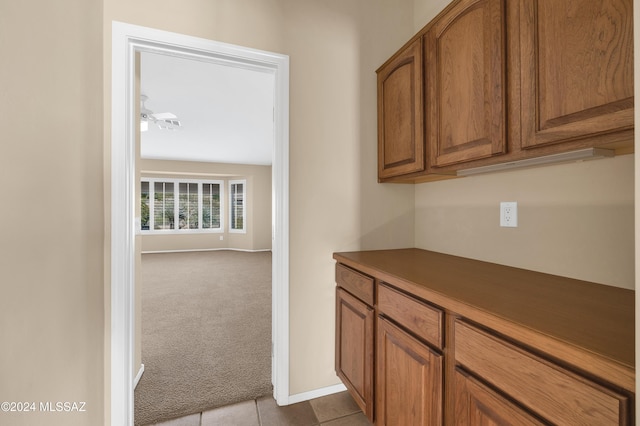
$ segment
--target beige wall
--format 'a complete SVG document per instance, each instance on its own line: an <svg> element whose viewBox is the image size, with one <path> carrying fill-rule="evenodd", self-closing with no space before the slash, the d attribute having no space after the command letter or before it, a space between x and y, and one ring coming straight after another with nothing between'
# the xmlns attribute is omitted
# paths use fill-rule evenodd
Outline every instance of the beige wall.
<svg viewBox="0 0 640 426"><path fill-rule="evenodd" d="M41 424L78 425L101 424L103 417L104 324L103 269L103 230L104 218L102 161L102 2L95 0L62 0L58 2L0 2L0 121L1 133L0 174L2 181L0 263L0 401L32 401L37 403L51 401L86 402L85 413L0 413L0 424L16 426Z"/></svg>
<svg viewBox="0 0 640 426"><path fill-rule="evenodd" d="M390 0L334 1L307 1L291 0L286 2L287 40L291 41L285 52L291 56L291 189L290 324L291 335L290 364L290 391L295 394L339 383L334 373L334 291L335 285L332 252L365 248L413 246L413 187L400 185L378 185L376 178L376 70L411 34L411 5L406 1Z"/></svg>
<svg viewBox="0 0 640 426"><path fill-rule="evenodd" d="M290 252L290 393L296 394L339 383L333 368L334 332L334 281L332 252L370 247L403 247L413 245L413 190L411 186L376 184L376 150L375 69L413 34L411 0L337 0L329 1L301 0L193 0L181 2L179 15L174 12L176 2L107 0L105 4L105 80L106 106L110 109L110 24L114 20L286 54L290 56Z"/></svg>
<svg viewBox="0 0 640 426"><path fill-rule="evenodd" d="M633 183L634 163L632 154L608 159L475 176L452 180L416 185L416 246L422 248L584 280L634 289L634 187ZM499 205L500 201L518 201L518 228L499 228Z"/></svg>
<svg viewBox="0 0 640 426"><path fill-rule="evenodd" d="M428 23L453 0L414 0L414 12L413 17L414 33L418 32L421 29Z"/></svg>
<svg viewBox="0 0 640 426"><path fill-rule="evenodd" d="M146 234L141 237L142 252L175 251L219 249L260 250L271 250L271 197L272 193L271 178L271 166L247 165L178 161L150 160L146 159L141 161L141 173L143 177L154 178L214 179L224 181L224 196L228 200L228 180L244 179L247 181L246 192L247 205L246 218L246 233L229 233L229 226L228 201L224 204L225 232L217 233L181 234Z"/></svg>

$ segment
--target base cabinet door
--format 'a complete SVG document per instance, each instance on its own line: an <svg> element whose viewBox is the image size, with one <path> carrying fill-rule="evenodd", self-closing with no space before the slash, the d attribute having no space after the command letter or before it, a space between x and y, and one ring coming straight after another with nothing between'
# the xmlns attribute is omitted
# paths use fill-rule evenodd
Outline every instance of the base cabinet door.
<svg viewBox="0 0 640 426"><path fill-rule="evenodd" d="M539 426L544 424L531 415L480 382L462 370L456 370L455 375L455 424L462 426L506 425L521 426Z"/></svg>
<svg viewBox="0 0 640 426"><path fill-rule="evenodd" d="M341 288L337 288L336 293L336 351L335 362L336 373L343 382L356 402L368 418L373 422L374 408L373 384L374 326L374 313L373 309Z"/></svg>
<svg viewBox="0 0 640 426"><path fill-rule="evenodd" d="M436 353L423 343L382 317L377 320L376 383L376 425L398 426L413 425L426 425L430 426L442 424L442 356Z"/></svg>

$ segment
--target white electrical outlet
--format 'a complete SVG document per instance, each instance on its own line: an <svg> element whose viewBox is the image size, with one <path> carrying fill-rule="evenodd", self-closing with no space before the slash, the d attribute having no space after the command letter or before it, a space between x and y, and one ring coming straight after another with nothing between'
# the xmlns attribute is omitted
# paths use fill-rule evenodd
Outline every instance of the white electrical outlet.
<svg viewBox="0 0 640 426"><path fill-rule="evenodd" d="M500 227L517 227L518 225L517 202L500 202Z"/></svg>

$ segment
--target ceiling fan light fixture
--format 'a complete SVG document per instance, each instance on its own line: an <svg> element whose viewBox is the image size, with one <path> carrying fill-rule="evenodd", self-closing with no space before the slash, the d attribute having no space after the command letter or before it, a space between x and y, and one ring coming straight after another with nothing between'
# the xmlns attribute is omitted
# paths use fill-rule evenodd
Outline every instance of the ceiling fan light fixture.
<svg viewBox="0 0 640 426"><path fill-rule="evenodd" d="M169 112L159 113L155 113L146 107L145 103L148 99L148 96L141 94L141 107L140 111L141 123L141 131L143 132L148 130L149 126L149 122L155 123L159 129L166 130L177 130L178 127L181 127L181 123L176 115Z"/></svg>
<svg viewBox="0 0 640 426"><path fill-rule="evenodd" d="M160 129L167 130L177 130L181 126L181 122L179 120L171 119L166 119L162 120L156 120L156 123Z"/></svg>

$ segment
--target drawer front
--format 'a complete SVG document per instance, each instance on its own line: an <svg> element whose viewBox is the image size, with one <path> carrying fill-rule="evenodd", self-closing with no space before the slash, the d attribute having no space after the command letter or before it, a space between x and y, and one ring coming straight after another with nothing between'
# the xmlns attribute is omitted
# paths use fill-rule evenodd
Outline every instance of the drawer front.
<svg viewBox="0 0 640 426"><path fill-rule="evenodd" d="M537 413L552 423L572 425L628 425L629 401L627 397L590 381L536 356L512 344L461 321L457 320L455 324L455 358L457 362L496 387L532 411Z"/></svg>
<svg viewBox="0 0 640 426"><path fill-rule="evenodd" d="M436 308L425 304L415 299L385 285L378 285L378 311L403 326L409 330L414 334L440 349L442 349L443 343L443 312Z"/></svg>
<svg viewBox="0 0 640 426"><path fill-rule="evenodd" d="M338 285L369 305L373 307L374 301L374 282L373 278L369 277L341 264L336 264L336 282Z"/></svg>

